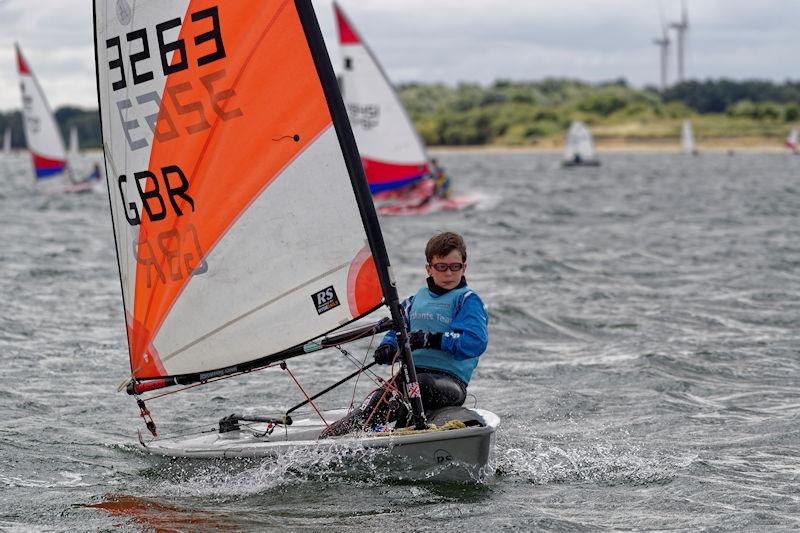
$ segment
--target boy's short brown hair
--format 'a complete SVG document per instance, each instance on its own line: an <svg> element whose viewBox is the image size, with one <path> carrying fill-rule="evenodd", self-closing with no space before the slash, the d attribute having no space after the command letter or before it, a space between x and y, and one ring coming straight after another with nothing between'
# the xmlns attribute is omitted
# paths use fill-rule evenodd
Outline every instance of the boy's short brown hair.
<svg viewBox="0 0 800 533"><path fill-rule="evenodd" d="M433 236L427 243L425 251L426 261L430 264L434 256L443 257L455 250L459 251L462 257L462 261L466 263L467 258L466 247L463 239L459 234L452 232L443 232Z"/></svg>

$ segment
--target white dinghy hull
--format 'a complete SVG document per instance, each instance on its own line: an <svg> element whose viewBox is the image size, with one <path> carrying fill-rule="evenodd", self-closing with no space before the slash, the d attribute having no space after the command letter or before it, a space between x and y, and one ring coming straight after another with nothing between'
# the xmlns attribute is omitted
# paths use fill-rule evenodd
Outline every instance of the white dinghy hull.
<svg viewBox="0 0 800 533"><path fill-rule="evenodd" d="M278 426L270 436L255 436L266 429L266 424L254 424L246 428L221 434L217 431L189 437L156 439L143 446L150 454L180 458L210 459L221 458L276 458L287 452L300 449L317 450L367 450L402 460L402 467L397 470L398 477L433 478L440 480L483 480L493 473L493 454L496 430L501 422L495 414L482 409L446 408L435 413L428 422L441 426L452 420L479 424L460 429L395 434L391 432L351 435L318 440L317 436L326 427L321 421L309 419L297 420L285 429ZM346 410L324 412L325 419L334 420L344 415Z"/></svg>

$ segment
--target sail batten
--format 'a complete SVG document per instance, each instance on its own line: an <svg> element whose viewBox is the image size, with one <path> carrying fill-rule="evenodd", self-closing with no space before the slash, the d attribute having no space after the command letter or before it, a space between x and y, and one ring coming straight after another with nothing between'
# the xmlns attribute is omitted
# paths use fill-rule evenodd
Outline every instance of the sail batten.
<svg viewBox="0 0 800 533"><path fill-rule="evenodd" d="M128 331L132 377L138 381L178 376L205 376L224 369L243 368L323 336L376 310L384 299L374 256L374 230L364 226L363 197L354 184L352 154L342 147L341 119L331 105L325 84L331 82L320 72L301 17L302 1L266 0L257 5L209 0L95 0L98 84L109 190ZM119 46L134 41L136 47Z"/></svg>

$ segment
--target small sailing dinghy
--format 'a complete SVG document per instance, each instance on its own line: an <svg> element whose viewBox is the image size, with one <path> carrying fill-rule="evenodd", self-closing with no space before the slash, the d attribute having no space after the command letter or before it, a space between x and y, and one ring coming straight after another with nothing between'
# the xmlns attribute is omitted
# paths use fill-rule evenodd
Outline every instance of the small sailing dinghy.
<svg viewBox="0 0 800 533"><path fill-rule="evenodd" d="M11 156L11 128L7 127L4 132L3 141L3 145L2 152L4 156Z"/></svg>
<svg viewBox="0 0 800 533"><path fill-rule="evenodd" d="M437 211L459 210L474 204L480 200L479 194L463 194L451 197L437 192L435 181L438 170L428 156L425 146L398 95L377 59L338 4L334 2L335 17L337 22L339 40L344 62L340 78L340 86L370 188L380 214L391 215L422 214Z"/></svg>
<svg viewBox="0 0 800 533"><path fill-rule="evenodd" d="M565 145L564 158L561 165L565 167L586 166L599 166L600 163L596 156L592 136L587 125L581 121L573 121L568 131Z"/></svg>
<svg viewBox="0 0 800 533"><path fill-rule="evenodd" d="M15 45L22 100L23 129L28 149L31 155L36 182L45 189L50 190L61 188L67 169L67 157L63 140L54 116L43 91L29 64L23 56L19 46Z"/></svg>
<svg viewBox="0 0 800 533"><path fill-rule="evenodd" d="M696 147L695 138L691 121L687 119L682 122L681 137L681 145L682 153L689 155L696 155L699 153Z"/></svg>
<svg viewBox="0 0 800 533"><path fill-rule="evenodd" d="M354 138L310 0L263 0L259 2L191 2L187 0L95 0L95 35L99 100L107 179L127 327L131 373L125 388L135 398L153 438L139 440L148 453L176 457L273 457L295 448L328 449L344 446L368 448L409 463L415 470L451 477L472 476L488 471L499 417L482 409L452 408L425 415L386 248ZM299 386L298 405L283 412L222 417L213 431L171 438L158 433L148 407L159 389L196 386L270 367L280 368L297 381L288 364L293 358L369 337L389 328L399 331L402 363L397 384L413 415L412 428L318 439L326 425L344 413L319 413L319 419L298 418L296 408L311 404L333 387L365 372L369 364L318 393L309 395ZM392 318L363 326L352 323L386 306Z"/></svg>
<svg viewBox="0 0 800 533"><path fill-rule="evenodd" d="M789 135L785 141L786 147L796 154L800 153L800 135L798 132L798 128L792 128Z"/></svg>

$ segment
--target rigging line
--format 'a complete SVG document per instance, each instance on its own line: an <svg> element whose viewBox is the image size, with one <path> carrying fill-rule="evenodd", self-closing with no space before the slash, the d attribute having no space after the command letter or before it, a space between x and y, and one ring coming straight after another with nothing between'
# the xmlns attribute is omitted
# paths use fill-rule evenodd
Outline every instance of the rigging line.
<svg viewBox="0 0 800 533"><path fill-rule="evenodd" d="M364 358L361 363L362 368L366 363L367 357L372 347L375 337L374 332L370 340L370 343L365 352ZM353 393L350 404L348 410L352 410L358 384L360 377L360 373L356 379L353 389ZM375 373L370 370L371 378L377 384L375 377L377 377Z"/></svg>
<svg viewBox="0 0 800 533"><path fill-rule="evenodd" d="M308 280L295 287L290 289L279 295L232 319L188 344L169 354L161 358L162 363L167 361L194 346L240 321L273 304L287 296L304 288L309 285L341 270L349 267L350 262L346 262L314 278Z"/></svg>
<svg viewBox="0 0 800 533"><path fill-rule="evenodd" d="M280 366L284 370L286 370L297 385L306 398L308 402L314 409L320 418L326 426L326 429L330 427L325 419L314 403L310 398L304 389L300 384L284 361Z"/></svg>
<svg viewBox="0 0 800 533"><path fill-rule="evenodd" d="M386 396L394 386L394 382L400 374L396 374L387 384L386 388L383 393L380 399L376 404L371 413L367 419L362 425L362 430L366 431L366 429L377 410L385 400Z"/></svg>

